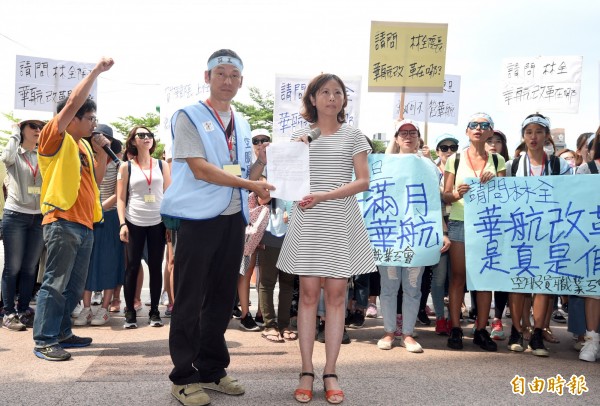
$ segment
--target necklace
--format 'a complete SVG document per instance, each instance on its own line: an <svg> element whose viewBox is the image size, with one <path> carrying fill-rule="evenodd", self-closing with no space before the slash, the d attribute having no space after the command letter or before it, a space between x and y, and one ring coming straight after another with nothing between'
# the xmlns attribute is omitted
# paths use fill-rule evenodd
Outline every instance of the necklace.
<svg viewBox="0 0 600 406"><path fill-rule="evenodd" d="M475 175L475 177L480 178L481 175L483 171L484 170L488 160L488 154L486 151L485 160L482 166L482 167L479 172L479 176L471 160L469 150L467 150L467 158L469 162L469 164Z"/></svg>

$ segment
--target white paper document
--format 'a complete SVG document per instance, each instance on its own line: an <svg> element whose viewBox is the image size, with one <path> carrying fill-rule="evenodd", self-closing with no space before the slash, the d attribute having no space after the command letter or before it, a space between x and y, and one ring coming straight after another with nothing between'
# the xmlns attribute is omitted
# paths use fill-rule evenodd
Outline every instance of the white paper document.
<svg viewBox="0 0 600 406"><path fill-rule="evenodd" d="M298 201L310 193L309 154L309 146L301 142L278 142L267 147L267 182L271 184L277 189L270 192L271 197L291 201Z"/></svg>

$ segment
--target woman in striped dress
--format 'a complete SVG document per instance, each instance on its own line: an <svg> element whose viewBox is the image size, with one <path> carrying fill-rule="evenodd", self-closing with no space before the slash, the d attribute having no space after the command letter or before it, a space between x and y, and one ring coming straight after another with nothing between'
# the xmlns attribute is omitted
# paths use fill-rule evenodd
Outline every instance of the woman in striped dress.
<svg viewBox="0 0 600 406"><path fill-rule="evenodd" d="M317 307L322 286L324 286L327 321L325 334L326 358L323 378L327 402L336 404L343 402L344 394L339 388L335 371L344 329L346 287L349 276L376 271L371 247L355 195L369 188L369 174L367 156L370 148L362 132L345 124L347 99L346 88L341 79L333 74L322 74L313 79L308 86L304 95L302 116L312 125L295 133L294 139L308 143L309 132L319 129L321 135L310 143L310 194L294 204L289 228L283 244L277 267L285 272L300 275L300 301L298 319L298 326L302 363L302 371L298 388L294 394L296 400L303 403L311 400L314 375L312 359L315 333Z"/></svg>

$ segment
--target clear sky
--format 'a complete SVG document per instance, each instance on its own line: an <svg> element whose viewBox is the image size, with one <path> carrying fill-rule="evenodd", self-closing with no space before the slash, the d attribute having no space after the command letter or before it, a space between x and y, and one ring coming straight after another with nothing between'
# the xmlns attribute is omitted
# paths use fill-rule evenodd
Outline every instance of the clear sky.
<svg viewBox="0 0 600 406"><path fill-rule="evenodd" d="M363 79L359 128L370 137L375 132L393 133L392 93L367 93L367 79L370 24L372 20L383 21L444 23L449 25L445 73L461 75L461 90L458 126L429 124L429 144L442 132L464 135L467 119L473 112L485 111L492 115L497 127L509 136L509 147L514 148L520 135L520 123L527 114L502 111L498 101L501 59L513 57L583 55L583 72L579 114L548 113L554 127L566 127L567 146L574 147L576 137L582 132L597 130L599 122L600 23L600 2L592 0L555 1L517 0L491 1L469 0L412 1L396 0L361 1L345 0L224 0L220 1L160 0L106 0L94 2L67 0L1 0L0 5L0 113L13 111L14 99L15 55L25 55L84 62L96 62L102 55L114 57L116 64L98 82L98 117L101 122L115 121L117 117L152 112L161 101L162 89L160 84L176 82L177 78L203 74L207 58L215 49L228 48L235 50L244 60L244 87L253 86L274 92L275 74L295 74L313 76L322 72L333 72L343 77L360 75ZM14 110L18 118L49 118L50 114ZM249 102L247 91L241 90L238 101ZM8 129L8 123L1 119L0 128Z"/></svg>

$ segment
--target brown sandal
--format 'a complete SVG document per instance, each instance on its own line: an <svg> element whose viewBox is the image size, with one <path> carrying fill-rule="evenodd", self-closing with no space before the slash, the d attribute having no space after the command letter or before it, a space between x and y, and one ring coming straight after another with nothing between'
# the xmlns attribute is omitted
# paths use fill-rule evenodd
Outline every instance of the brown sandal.
<svg viewBox="0 0 600 406"><path fill-rule="evenodd" d="M533 328L530 326L526 326L528 327L524 327L522 332L523 336L523 339L526 341L530 341L533 333Z"/></svg>
<svg viewBox="0 0 600 406"><path fill-rule="evenodd" d="M550 343L560 343L560 340L554 336L552 331L549 327L543 329L543 336L544 340Z"/></svg>

